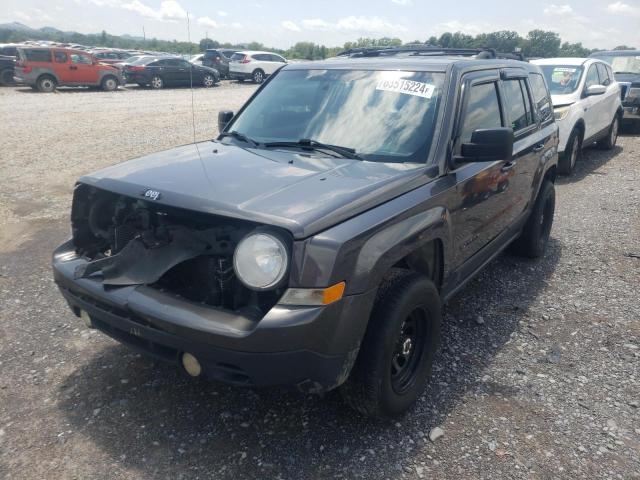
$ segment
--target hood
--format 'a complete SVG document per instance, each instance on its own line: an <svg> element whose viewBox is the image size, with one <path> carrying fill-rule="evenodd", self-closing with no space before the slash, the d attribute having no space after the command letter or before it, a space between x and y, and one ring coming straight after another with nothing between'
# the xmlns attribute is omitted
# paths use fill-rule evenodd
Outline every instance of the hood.
<svg viewBox="0 0 640 480"><path fill-rule="evenodd" d="M570 94L555 95L551 95L552 103L555 108L570 105L574 103L579 99L579 95L575 92Z"/></svg>
<svg viewBox="0 0 640 480"><path fill-rule="evenodd" d="M81 182L106 190L129 196L141 198L148 189L159 193L156 202L181 208L279 226L290 231L295 238L305 238L429 181L424 165L370 162L301 153L293 149L282 150L247 149L210 141L186 145L136 159L104 169L81 178Z"/></svg>

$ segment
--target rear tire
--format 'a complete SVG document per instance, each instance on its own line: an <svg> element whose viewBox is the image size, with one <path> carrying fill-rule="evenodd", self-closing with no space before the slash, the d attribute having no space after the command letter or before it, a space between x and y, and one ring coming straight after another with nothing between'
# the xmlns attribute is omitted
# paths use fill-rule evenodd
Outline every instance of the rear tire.
<svg viewBox="0 0 640 480"><path fill-rule="evenodd" d="M597 148L604 150L611 150L615 147L617 140L620 122L619 120L619 116L616 114L610 126L606 137L603 139L597 142Z"/></svg>
<svg viewBox="0 0 640 480"><path fill-rule="evenodd" d="M582 149L582 137L580 132L578 129L574 128L571 133L564 152L559 159L558 166L558 172L565 175L571 174L580 156Z"/></svg>
<svg viewBox="0 0 640 480"><path fill-rule="evenodd" d="M4 85L5 86L10 86L15 84L14 79L13 81L14 72L13 68L7 68L1 71L0 74L0 84Z"/></svg>
<svg viewBox="0 0 640 480"><path fill-rule="evenodd" d="M118 80L114 77L112 76L108 76L104 78L103 79L101 83L101 89L105 91L113 91L117 90L119 84Z"/></svg>
<svg viewBox="0 0 640 480"><path fill-rule="evenodd" d="M156 89L162 89L164 86L164 82L162 78L162 77L156 75L151 78L150 84L151 88Z"/></svg>
<svg viewBox="0 0 640 480"><path fill-rule="evenodd" d="M438 290L429 278L411 271L395 270L380 285L367 330L363 339L358 356L349 378L341 388L342 395L350 406L364 415L380 418L392 418L401 415L412 407L423 390L428 379L439 340L441 317L441 304Z"/></svg>
<svg viewBox="0 0 640 480"><path fill-rule="evenodd" d="M548 180L544 180L531 213L527 221L519 238L511 245L511 251L518 255L530 258L539 258L544 254L552 226L555 208L555 191L554 184Z"/></svg>
<svg viewBox="0 0 640 480"><path fill-rule="evenodd" d="M56 81L54 78L48 75L44 75L37 79L36 85L39 92L49 93L55 91L57 86Z"/></svg>
<svg viewBox="0 0 640 480"><path fill-rule="evenodd" d="M265 74L264 73L261 69L256 69L252 74L252 78L254 82L254 83L259 84L263 83L265 78Z"/></svg>

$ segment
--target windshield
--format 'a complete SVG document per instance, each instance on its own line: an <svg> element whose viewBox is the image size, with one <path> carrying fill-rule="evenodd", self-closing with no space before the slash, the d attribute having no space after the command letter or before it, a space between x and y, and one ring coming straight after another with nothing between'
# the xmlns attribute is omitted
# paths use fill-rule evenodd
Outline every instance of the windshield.
<svg viewBox="0 0 640 480"><path fill-rule="evenodd" d="M569 94L574 92L578 87L584 68L581 66L557 65L540 65L549 88L551 94L556 95Z"/></svg>
<svg viewBox="0 0 640 480"><path fill-rule="evenodd" d="M614 73L631 73L640 74L640 55L610 55L599 54L592 57L605 61L611 65Z"/></svg>
<svg viewBox="0 0 640 480"><path fill-rule="evenodd" d="M361 158L372 161L424 163L432 140L443 87L444 74L428 72L344 70L285 70L278 74L243 111L229 129L243 134L260 143L275 142L296 142L302 139L309 139L326 144L352 149Z"/></svg>

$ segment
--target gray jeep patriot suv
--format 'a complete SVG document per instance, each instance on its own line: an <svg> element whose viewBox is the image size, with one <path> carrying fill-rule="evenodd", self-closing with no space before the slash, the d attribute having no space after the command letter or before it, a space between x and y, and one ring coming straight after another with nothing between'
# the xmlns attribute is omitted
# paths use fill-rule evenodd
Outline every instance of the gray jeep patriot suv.
<svg viewBox="0 0 640 480"><path fill-rule="evenodd" d="M539 68L528 63L499 58L485 51L452 51L418 47L360 51L325 61L287 65L265 82L237 114L220 112L220 135L215 140L186 145L113 166L81 178L75 188L71 215L72 237L52 255L55 280L74 313L90 326L144 353L175 363L188 374L246 386L289 385L309 393L341 388L348 403L367 416L392 417L409 410L427 381L438 344L442 305L506 247L529 258L543 255L553 220L558 138L549 94Z"/></svg>

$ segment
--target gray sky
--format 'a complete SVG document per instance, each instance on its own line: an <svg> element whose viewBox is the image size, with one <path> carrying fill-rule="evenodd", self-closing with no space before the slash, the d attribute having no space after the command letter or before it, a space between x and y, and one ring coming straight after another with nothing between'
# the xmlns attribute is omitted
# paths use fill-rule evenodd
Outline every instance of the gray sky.
<svg viewBox="0 0 640 480"><path fill-rule="evenodd" d="M86 33L95 33L104 30L110 33L140 35L144 25L148 37L187 40L186 11L191 16L191 38L196 41L206 35L220 41L238 42L259 41L267 45L284 48L303 40L334 46L359 37L397 36L405 41L422 40L445 31L461 31L468 34L508 29L524 34L534 28L557 31L564 41L581 42L588 47L612 48L617 45L626 44L640 48L640 0L602 1L587 0L554 3L514 0L508 2L496 0L432 2L417 0L324 0L320 2L285 0L214 1L196 0L2 0L0 23L18 21L33 27L49 26Z"/></svg>

